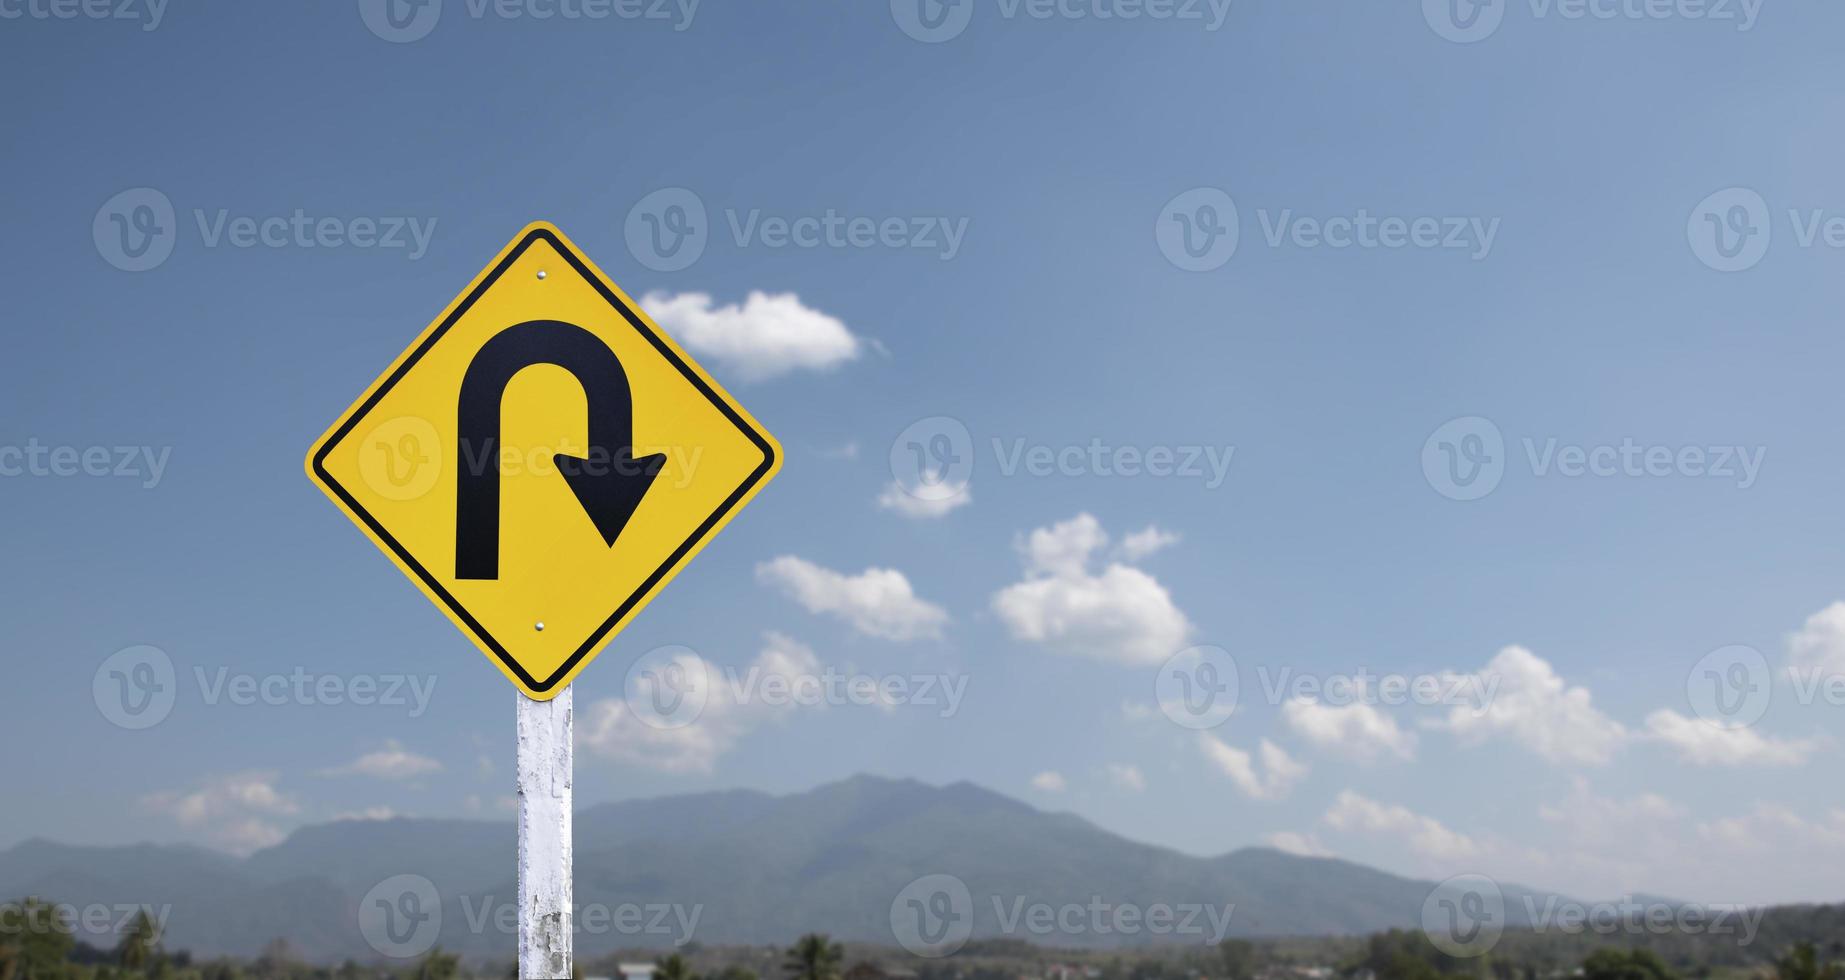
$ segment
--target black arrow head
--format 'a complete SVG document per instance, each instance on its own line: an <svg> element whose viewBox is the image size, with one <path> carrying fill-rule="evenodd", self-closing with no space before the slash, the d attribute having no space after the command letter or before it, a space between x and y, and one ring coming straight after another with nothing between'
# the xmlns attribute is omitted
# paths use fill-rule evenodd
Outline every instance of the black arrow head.
<svg viewBox="0 0 1845 980"><path fill-rule="evenodd" d="M565 477L580 503L610 547L614 544L664 464L667 456L659 454L636 458L627 447L609 457L594 461L560 453L553 456L559 472Z"/></svg>

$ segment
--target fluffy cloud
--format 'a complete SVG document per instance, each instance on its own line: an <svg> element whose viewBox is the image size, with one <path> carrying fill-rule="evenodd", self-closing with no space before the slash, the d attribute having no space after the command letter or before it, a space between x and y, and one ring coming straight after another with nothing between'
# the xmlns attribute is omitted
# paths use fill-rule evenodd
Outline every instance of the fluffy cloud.
<svg viewBox="0 0 1845 980"><path fill-rule="evenodd" d="M1025 579L998 592L991 606L1015 639L1052 646L1055 650L1105 661L1134 665L1157 665L1184 646L1192 626L1162 585L1148 573L1121 563L1110 563L1097 574L1090 571L1093 557L1107 546L1108 537L1094 517L1084 513L1069 521L1034 530L1017 544L1027 569Z"/></svg>
<svg viewBox="0 0 1845 980"><path fill-rule="evenodd" d="M1780 805L1760 803L1745 815L1700 823L1697 828L1698 836L1704 841L1740 855L1768 853L1784 855L1789 845L1796 845L1795 851L1810 851L1816 848L1831 852L1845 850L1845 809L1831 809L1822 821L1811 821Z"/></svg>
<svg viewBox="0 0 1845 980"><path fill-rule="evenodd" d="M1283 852L1304 857L1333 857L1334 853L1324 845L1315 834L1290 831L1281 831L1266 835L1263 839L1267 845Z"/></svg>
<svg viewBox="0 0 1845 980"><path fill-rule="evenodd" d="M1109 764L1105 770L1111 782L1117 787L1130 792L1141 792L1147 787L1144 775L1138 767L1127 764Z"/></svg>
<svg viewBox="0 0 1845 980"><path fill-rule="evenodd" d="M1055 771L1045 771L1035 775L1031 781L1032 788L1044 792L1054 793L1063 792L1066 788L1066 781L1062 774Z"/></svg>
<svg viewBox="0 0 1845 980"><path fill-rule="evenodd" d="M300 811L299 805L276 788L276 773L257 771L209 779L193 790L155 793L142 798L139 803L143 809L171 819L181 826L197 833L213 845L242 856L279 843L286 835L270 818L294 815Z"/></svg>
<svg viewBox="0 0 1845 980"><path fill-rule="evenodd" d="M1700 719L1687 717L1669 709L1661 709L1648 715L1643 737L1667 745L1676 751L1681 761L1704 766L1760 766L1781 767L1802 765L1820 746L1816 739L1785 739L1763 735L1747 727L1730 728Z"/></svg>
<svg viewBox="0 0 1845 980"><path fill-rule="evenodd" d="M394 809L388 806L373 806L354 811L344 811L335 814L332 818L333 822L352 821L384 821L394 819L400 815Z"/></svg>
<svg viewBox="0 0 1845 980"><path fill-rule="evenodd" d="M1384 836L1400 842L1423 857L1446 862L1473 858L1481 852L1480 846L1468 836L1451 830L1433 818L1415 813L1402 806L1383 804L1350 790L1342 791L1322 819L1329 826L1343 832Z"/></svg>
<svg viewBox="0 0 1845 980"><path fill-rule="evenodd" d="M898 483L894 481L887 485L877 498L878 507L911 519L930 519L939 518L962 506L971 503L971 491L964 486L954 495L938 498L924 498L908 492Z"/></svg>
<svg viewBox="0 0 1845 980"><path fill-rule="evenodd" d="M342 766L322 770L321 775L334 776L356 775L385 780L400 781L441 771L443 767L437 760L407 750L398 742L389 739L382 749L362 755L352 762Z"/></svg>
<svg viewBox="0 0 1845 980"><path fill-rule="evenodd" d="M1479 674L1462 679L1480 685L1473 690L1491 690L1483 685L1498 683L1495 695L1482 706L1454 706L1446 720L1432 726L1446 729L1473 743L1497 736L1510 739L1547 761L1560 764L1607 764L1626 736L1625 729L1593 706L1590 692L1584 687L1568 687L1549 663L1521 646L1509 646L1500 651Z"/></svg>
<svg viewBox="0 0 1845 980"><path fill-rule="evenodd" d="M742 305L715 306L711 296L699 292L673 295L654 293L643 297L642 306L671 334L699 354L717 362L722 371L746 381L761 381L799 370L829 371L860 356L863 345L839 319L803 305L795 294L769 294L753 291Z"/></svg>
<svg viewBox="0 0 1845 980"><path fill-rule="evenodd" d="M1258 748L1261 772L1250 752L1230 746L1209 733L1200 733L1200 744L1208 760L1214 765L1245 795L1256 800L1271 801L1285 798L1308 770L1307 766L1296 761L1278 746L1267 739L1260 740Z"/></svg>
<svg viewBox="0 0 1845 980"><path fill-rule="evenodd" d="M751 664L748 672L755 685L730 684L723 669L688 650L677 653L670 663L688 681L680 693L703 700L703 706L685 724L671 718L674 728L663 724L660 718L637 714L628 698L645 699L652 695L651 682L643 677L625 698L604 699L580 710L575 741L592 753L619 763L672 772L712 772L717 760L747 734L803 706L798 699L767 700L753 695L767 677L779 677L789 682L820 674L824 667L812 649L784 635L769 632L764 648Z"/></svg>
<svg viewBox="0 0 1845 980"><path fill-rule="evenodd" d="M1121 542L1120 550L1123 557L1130 562L1138 561L1166 548L1179 543L1180 539L1178 535L1151 525L1141 531L1130 534Z"/></svg>
<svg viewBox="0 0 1845 980"><path fill-rule="evenodd" d="M1357 702L1344 705L1331 705L1305 698L1294 698L1282 705L1282 718L1292 731L1317 747L1360 762L1371 762L1387 755L1403 760L1413 760L1417 736L1400 728L1394 719L1373 705Z"/></svg>
<svg viewBox="0 0 1845 980"><path fill-rule="evenodd" d="M1791 635L1788 641L1788 667L1790 674L1811 676L1815 673L1827 676L1845 674L1845 602L1836 602L1807 618L1801 630Z"/></svg>
<svg viewBox="0 0 1845 980"><path fill-rule="evenodd" d="M810 612L837 616L865 635L896 641L906 641L939 636L949 618L944 609L916 597L907 578L897 570L870 568L857 575L846 575L793 556L781 556L757 566L758 581L777 587Z"/></svg>

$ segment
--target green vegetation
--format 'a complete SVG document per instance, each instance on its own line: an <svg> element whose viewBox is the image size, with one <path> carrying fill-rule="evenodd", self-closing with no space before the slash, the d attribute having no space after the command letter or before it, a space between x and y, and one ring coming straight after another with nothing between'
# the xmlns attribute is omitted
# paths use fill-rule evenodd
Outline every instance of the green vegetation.
<svg viewBox="0 0 1845 980"><path fill-rule="evenodd" d="M1775 908L1764 915L1752 943L1733 936L1678 932L1626 933L1508 931L1486 955L1461 959L1443 952L1421 931L1396 929L1361 937L1226 940L1213 947L1176 944L1107 951L1046 948L1016 939L981 939L945 958L921 961L891 946L844 945L823 934L806 934L784 949L742 946L707 949L694 943L653 960L654 980L964 980L1788 980L1845 980L1845 905ZM334 967L307 963L284 940L273 940L253 961L222 958L204 961L166 947L158 920L143 911L123 924L112 948L99 949L78 939L60 907L37 897L0 905L0 980L464 980L517 977L506 963L471 962L437 947L413 962L346 962ZM636 958L618 953L578 967L578 976L619 977L618 965Z"/></svg>

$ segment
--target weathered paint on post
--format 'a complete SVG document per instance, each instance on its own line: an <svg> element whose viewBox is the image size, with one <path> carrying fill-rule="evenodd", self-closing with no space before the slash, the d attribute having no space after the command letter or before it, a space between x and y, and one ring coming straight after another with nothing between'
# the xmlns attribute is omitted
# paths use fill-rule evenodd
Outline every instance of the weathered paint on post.
<svg viewBox="0 0 1845 980"><path fill-rule="evenodd" d="M568 686L550 701L537 701L517 692L517 776L518 826L519 976L525 980L566 980L572 976L572 858L573 690Z"/></svg>

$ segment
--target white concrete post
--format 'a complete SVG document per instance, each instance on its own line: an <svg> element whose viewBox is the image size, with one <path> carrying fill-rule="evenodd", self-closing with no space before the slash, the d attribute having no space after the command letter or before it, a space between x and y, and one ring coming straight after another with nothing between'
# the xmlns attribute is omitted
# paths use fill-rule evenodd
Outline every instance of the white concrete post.
<svg viewBox="0 0 1845 980"><path fill-rule="evenodd" d="M566 980L572 976L572 838L573 690L567 686L550 701L536 701L517 691L518 898L519 904L519 975L522 980Z"/></svg>

